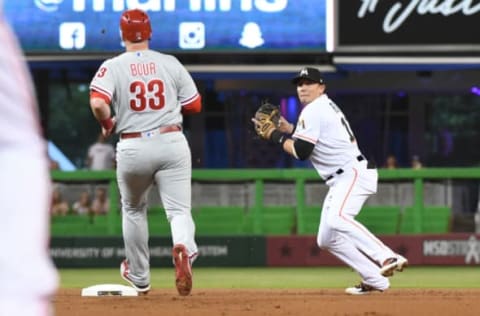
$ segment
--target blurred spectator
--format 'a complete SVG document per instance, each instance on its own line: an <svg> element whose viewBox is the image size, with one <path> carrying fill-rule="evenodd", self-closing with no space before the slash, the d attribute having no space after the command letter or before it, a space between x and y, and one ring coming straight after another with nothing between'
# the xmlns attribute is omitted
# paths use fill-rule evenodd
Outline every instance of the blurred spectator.
<svg viewBox="0 0 480 316"><path fill-rule="evenodd" d="M395 156L391 154L387 156L384 166L384 168L389 169L396 169L398 167L397 160Z"/></svg>
<svg viewBox="0 0 480 316"><path fill-rule="evenodd" d="M95 191L95 195L94 199L92 203L92 210L94 214L99 215L104 215L108 213L109 209L109 202L106 189L103 187L97 187Z"/></svg>
<svg viewBox="0 0 480 316"><path fill-rule="evenodd" d="M411 163L411 167L414 169L421 169L423 166L422 162L421 162L419 157L418 155L414 155L412 158Z"/></svg>
<svg viewBox="0 0 480 316"><path fill-rule="evenodd" d="M69 206L68 204L63 198L59 188L57 187L53 190L52 195L51 214L54 215L59 215L63 216L67 215L67 214L69 210Z"/></svg>
<svg viewBox="0 0 480 316"><path fill-rule="evenodd" d="M72 208L74 213L80 215L92 214L92 208L90 196L89 192L85 191L82 191L80 195L78 201L74 202Z"/></svg>
<svg viewBox="0 0 480 316"><path fill-rule="evenodd" d="M105 137L100 132L96 142L89 147L86 162L88 169L93 170L107 170L115 168L115 149L113 145L107 142Z"/></svg>

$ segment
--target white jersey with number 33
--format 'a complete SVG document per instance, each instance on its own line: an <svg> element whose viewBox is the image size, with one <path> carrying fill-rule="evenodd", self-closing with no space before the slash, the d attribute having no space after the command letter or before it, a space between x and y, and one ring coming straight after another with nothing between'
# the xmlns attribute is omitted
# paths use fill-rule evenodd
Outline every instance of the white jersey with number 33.
<svg viewBox="0 0 480 316"><path fill-rule="evenodd" d="M91 83L90 88L99 92L109 97L116 116L116 133L147 131L163 125L182 124L181 106L189 103L198 97L198 91L192 78L183 65L173 56L164 54L151 50L142 50L144 51L127 52L105 61L99 69Z"/></svg>

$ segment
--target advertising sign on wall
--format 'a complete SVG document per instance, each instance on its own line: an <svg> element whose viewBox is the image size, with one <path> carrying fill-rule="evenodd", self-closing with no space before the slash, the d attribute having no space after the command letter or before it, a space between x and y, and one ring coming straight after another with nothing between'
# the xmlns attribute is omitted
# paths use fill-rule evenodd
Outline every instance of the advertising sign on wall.
<svg viewBox="0 0 480 316"><path fill-rule="evenodd" d="M380 236L381 240L392 249L408 258L410 264L415 265L457 265L480 266L480 236L474 234L460 233L458 234L420 235L390 235ZM289 237L269 237L267 240L267 266L326 266L343 265L341 261L336 258L327 251L318 249L315 236L299 236Z"/></svg>
<svg viewBox="0 0 480 316"><path fill-rule="evenodd" d="M201 237L196 238L198 244L199 254L194 266L220 266L229 267L266 266L279 267L328 266L345 265L328 252L319 248L316 242L316 236L295 236L243 236ZM463 233L451 234L419 235L390 235L380 236L381 240L396 252L407 257L410 265L453 265L480 266L480 235ZM97 267L118 267L119 263L125 258L125 251L121 237L55 237L51 239L50 253L57 267L64 268ZM150 257L152 266L160 267L171 266L171 238L163 237L152 237L149 242L150 248Z"/></svg>
<svg viewBox="0 0 480 316"><path fill-rule="evenodd" d="M50 254L56 266L60 268L108 267L118 267L121 261L125 259L124 243L121 237L55 237L51 239ZM265 266L265 237L251 237L231 237L227 238L213 237L196 237L199 254L194 266ZM172 250L171 237L151 237L149 241L150 251L150 262L153 267L172 267Z"/></svg>
<svg viewBox="0 0 480 316"><path fill-rule="evenodd" d="M353 52L377 52L381 51L394 52L425 52L480 51L480 38L476 36L480 17L480 2L468 0L451 1L447 0L397 0L393 1L361 0L346 1L334 0L335 21L336 25L335 38L335 50L340 52L344 51Z"/></svg>

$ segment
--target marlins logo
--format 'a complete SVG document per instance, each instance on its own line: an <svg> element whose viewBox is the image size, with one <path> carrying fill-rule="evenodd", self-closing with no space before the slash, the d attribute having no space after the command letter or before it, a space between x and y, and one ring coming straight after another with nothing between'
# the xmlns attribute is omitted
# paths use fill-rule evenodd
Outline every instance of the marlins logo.
<svg viewBox="0 0 480 316"><path fill-rule="evenodd" d="M297 122L297 127L300 127L301 129L305 129L305 122L303 116L304 115L300 115Z"/></svg>
<svg viewBox="0 0 480 316"><path fill-rule="evenodd" d="M302 129L305 129L305 123L303 119L301 119L300 121L299 119L298 125L301 126Z"/></svg>

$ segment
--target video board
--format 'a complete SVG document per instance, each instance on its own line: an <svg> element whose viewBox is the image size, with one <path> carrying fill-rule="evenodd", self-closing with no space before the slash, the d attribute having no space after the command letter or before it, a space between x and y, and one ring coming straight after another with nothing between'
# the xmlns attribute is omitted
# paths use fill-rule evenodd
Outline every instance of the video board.
<svg viewBox="0 0 480 316"><path fill-rule="evenodd" d="M326 1L294 0L28 0L23 1L4 1L4 13L18 36L23 49L27 55L43 54L64 55L72 54L79 55L114 53L123 50L119 29L119 17L125 9L138 8L145 10L150 16L153 32L150 48L172 53L185 52L212 53L245 52L324 52L326 48Z"/></svg>

